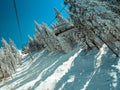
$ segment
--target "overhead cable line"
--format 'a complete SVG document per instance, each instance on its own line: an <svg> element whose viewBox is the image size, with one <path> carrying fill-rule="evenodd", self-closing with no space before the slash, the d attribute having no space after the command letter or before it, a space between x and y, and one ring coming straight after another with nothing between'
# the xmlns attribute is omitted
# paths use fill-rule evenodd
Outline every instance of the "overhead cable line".
<svg viewBox="0 0 120 90"><path fill-rule="evenodd" d="M20 26L20 21L19 21L17 9L16 2L17 1L13 0L14 9L15 11L16 19L18 27L18 29L20 36L21 42L22 40L22 34Z"/></svg>

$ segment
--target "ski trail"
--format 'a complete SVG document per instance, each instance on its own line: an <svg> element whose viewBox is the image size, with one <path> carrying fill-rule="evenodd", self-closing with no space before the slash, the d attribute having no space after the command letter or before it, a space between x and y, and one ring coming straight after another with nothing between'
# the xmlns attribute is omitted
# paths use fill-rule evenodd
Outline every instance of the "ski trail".
<svg viewBox="0 0 120 90"><path fill-rule="evenodd" d="M68 81L64 83L58 90L64 90L65 85L68 83L74 82L75 78L75 76L70 76L68 80L66 80Z"/></svg>
<svg viewBox="0 0 120 90"><path fill-rule="evenodd" d="M88 81L86 83L84 86L81 90L86 90L90 82L95 74L97 70L95 70Z"/></svg>
<svg viewBox="0 0 120 90"><path fill-rule="evenodd" d="M94 57L98 60L95 61L95 69L99 68L101 66L102 60L101 58L103 58L101 57L107 53L107 47L104 43L101 49L100 47L100 50L96 56Z"/></svg>
<svg viewBox="0 0 120 90"><path fill-rule="evenodd" d="M54 63L42 71L38 77L34 80L31 81L20 87L15 90L26 90L30 87L32 87L36 84L35 83L42 79L43 74L44 74L57 63L58 63L58 62L62 56L61 57L57 59ZM43 88L43 90L44 90L44 89Z"/></svg>
<svg viewBox="0 0 120 90"><path fill-rule="evenodd" d="M79 51L72 56L65 62L57 68L51 76L50 76L38 86L35 90L54 90L55 86L58 82L60 79L61 81L61 79L69 70L70 69L73 62L75 60L82 50L81 48Z"/></svg>
<svg viewBox="0 0 120 90"><path fill-rule="evenodd" d="M100 50L96 56L95 58L97 59L95 65L95 69L93 73L90 77L89 79L85 84L81 90L86 90L89 84L94 76L101 65L102 61L102 59L101 59L103 55L107 53L106 47L107 49L107 47L104 43L101 49L100 47Z"/></svg>

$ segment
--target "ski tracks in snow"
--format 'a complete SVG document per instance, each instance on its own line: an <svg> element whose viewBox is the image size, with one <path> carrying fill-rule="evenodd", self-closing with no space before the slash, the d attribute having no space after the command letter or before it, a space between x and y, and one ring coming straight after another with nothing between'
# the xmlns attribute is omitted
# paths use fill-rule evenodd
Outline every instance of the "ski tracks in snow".
<svg viewBox="0 0 120 90"><path fill-rule="evenodd" d="M96 60L95 58L96 62L95 60L95 67L94 65L95 69L94 71L88 80L85 84L82 89L79 90L86 90L88 86L95 74L96 74L97 70L99 70L100 65L101 66L103 54L104 56L107 52L107 47L104 43L103 45L100 49L100 50L96 56L95 55Z"/></svg>
<svg viewBox="0 0 120 90"><path fill-rule="evenodd" d="M68 83L74 82L75 78L74 74L73 76L72 74L69 78L58 90L64 90L65 85Z"/></svg>
<svg viewBox="0 0 120 90"><path fill-rule="evenodd" d="M57 59L54 63L42 71L36 79L31 81L32 82L29 82L17 89L15 90L27 90L29 88L34 86L36 82L40 81L41 80L43 75L51 68L59 61L62 56L61 57ZM44 89L43 88L43 90L44 90Z"/></svg>
<svg viewBox="0 0 120 90"><path fill-rule="evenodd" d="M59 79L60 81L62 77L69 71L74 60L75 60L82 50L81 48L79 51L72 56L65 62L57 68L51 76L50 76L38 86L35 90L54 90L55 86L59 81Z"/></svg>

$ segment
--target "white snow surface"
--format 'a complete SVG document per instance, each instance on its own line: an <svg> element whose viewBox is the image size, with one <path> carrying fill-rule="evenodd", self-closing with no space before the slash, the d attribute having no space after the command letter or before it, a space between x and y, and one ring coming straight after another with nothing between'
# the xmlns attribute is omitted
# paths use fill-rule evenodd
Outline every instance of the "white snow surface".
<svg viewBox="0 0 120 90"><path fill-rule="evenodd" d="M64 83L63 84L58 90L63 90L65 85L68 83L70 83L74 82L75 78L75 76L71 75L68 80Z"/></svg>
<svg viewBox="0 0 120 90"><path fill-rule="evenodd" d="M59 59L57 61L53 63L53 64L42 71L38 77L34 80L30 82L29 82L16 90L21 90L25 89L26 90L30 87L34 86L34 84L38 81L42 79L42 75L47 72L48 69L49 71L49 67L50 68L57 63ZM40 90L40 89L39 88L39 90ZM42 90L42 89L41 88L41 90Z"/></svg>
<svg viewBox="0 0 120 90"><path fill-rule="evenodd" d="M72 63L82 50L81 48L80 50L68 59L69 60L65 62L56 69L54 73L50 76L37 87L36 90L54 90L54 88L56 84L59 80L61 80L62 77L68 72L71 67ZM47 87L46 88L46 86L47 86Z"/></svg>
<svg viewBox="0 0 120 90"><path fill-rule="evenodd" d="M107 53L106 47L107 49L107 47L104 43L101 49L100 47L100 50L96 56L94 57L96 57L95 64L95 70L94 71L84 86L81 90L86 90L90 82L95 74L96 74L97 70L99 70L99 66L100 67L102 63L102 59L101 59L103 55Z"/></svg>
<svg viewBox="0 0 120 90"><path fill-rule="evenodd" d="M111 77L113 77L112 85L115 89L117 87L117 83L118 79L117 74L115 71L112 71L109 73Z"/></svg>
<svg viewBox="0 0 120 90"><path fill-rule="evenodd" d="M24 58L22 62L24 63L18 68L16 73L11 76L13 76L13 80L12 78L7 78L7 79L0 82L0 90L94 90L120 90L117 88L120 88L119 83L120 77L119 79L120 69L120 58L115 59L115 57L112 57L112 53L109 50L106 45L103 45L99 51L94 50L89 52L86 55L85 53L82 49L78 48L67 54L53 54L49 55L46 51L46 50L41 51L34 54L33 53L34 60L32 61L29 57L29 55L24 57ZM115 62L116 59L116 63L114 63L113 64L112 60ZM110 57L109 55L110 53Z"/></svg>
<svg viewBox="0 0 120 90"><path fill-rule="evenodd" d="M119 70L119 74L120 72L120 58L117 64L118 65L112 65L112 67L114 67Z"/></svg>

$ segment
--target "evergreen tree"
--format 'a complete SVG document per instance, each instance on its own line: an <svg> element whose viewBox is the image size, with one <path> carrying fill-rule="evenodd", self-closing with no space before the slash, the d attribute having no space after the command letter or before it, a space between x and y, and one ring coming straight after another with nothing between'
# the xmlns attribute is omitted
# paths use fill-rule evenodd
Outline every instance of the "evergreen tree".
<svg viewBox="0 0 120 90"><path fill-rule="evenodd" d="M65 39L65 37L58 37L58 39L62 48L62 50L66 53L68 53L72 51L72 47L71 46Z"/></svg>
<svg viewBox="0 0 120 90"><path fill-rule="evenodd" d="M116 47L115 43L120 41L120 23L119 25L120 20L120 16L112 11L106 3L97 1L98 0L68 0L64 0L65 4L67 4L69 7L69 13L71 18L73 22L75 27L78 28L78 32L80 32L81 33L80 38L84 38L83 39L82 43L85 43L87 47L87 48L91 47L88 41L94 45L98 50L101 45L99 42L106 43L106 44L114 53L114 49L117 47L119 48L118 44ZM113 50L111 46L113 46L115 47ZM99 41L96 40L100 39L99 40Z"/></svg>
<svg viewBox="0 0 120 90"><path fill-rule="evenodd" d="M6 75L7 73L10 77L14 71L15 72L16 67L15 58L13 57L11 57L10 53L11 55L11 50L9 45L4 38L2 38L3 50L4 55L3 56L2 61L2 65L4 65L4 67L2 67L3 72L4 74L4 78Z"/></svg>
<svg viewBox="0 0 120 90"><path fill-rule="evenodd" d="M0 50L0 73L1 71L0 76L3 76L1 77L0 78L5 78L9 76L13 77L12 76L12 74L16 72L17 64L21 64L21 57L18 51L15 46L14 42L10 39L10 46L4 38L2 38L2 44L3 46Z"/></svg>
<svg viewBox="0 0 120 90"><path fill-rule="evenodd" d="M16 63L16 64L21 65L22 64L21 60L21 56L14 43L10 38L9 40L11 51L16 60L15 59ZM11 55L10 55L11 57L13 56Z"/></svg>

